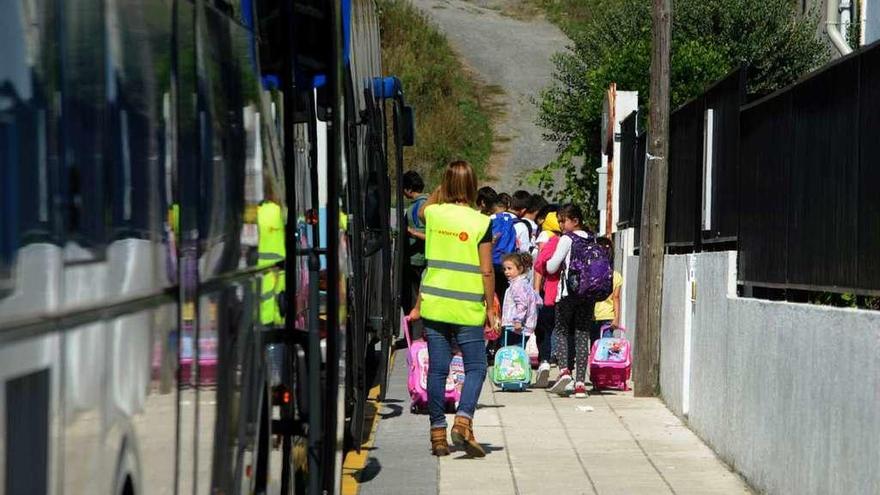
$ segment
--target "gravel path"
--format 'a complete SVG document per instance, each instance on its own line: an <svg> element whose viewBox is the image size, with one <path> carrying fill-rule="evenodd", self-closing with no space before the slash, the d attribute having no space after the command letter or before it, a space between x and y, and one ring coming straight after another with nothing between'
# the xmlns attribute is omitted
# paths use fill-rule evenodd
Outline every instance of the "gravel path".
<svg viewBox="0 0 880 495"><path fill-rule="evenodd" d="M414 4L425 12L446 34L453 48L468 67L474 70L485 83L503 89L499 103L504 112L495 127L495 145L489 168L490 183L500 191L512 192L521 186L528 186L522 177L530 171L542 167L556 156L554 143L545 141L542 136L542 129L536 125L537 108L532 100L552 79L553 65L550 59L553 53L564 50L570 40L556 27L541 17L525 21L506 16L498 12L517 0L479 0L475 3L459 0L412 0Z"/></svg>

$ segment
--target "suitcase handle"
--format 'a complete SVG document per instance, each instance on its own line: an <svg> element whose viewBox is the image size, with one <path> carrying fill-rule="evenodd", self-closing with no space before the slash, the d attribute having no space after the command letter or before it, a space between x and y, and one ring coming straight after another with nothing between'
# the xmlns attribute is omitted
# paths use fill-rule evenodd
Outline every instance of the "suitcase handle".
<svg viewBox="0 0 880 495"><path fill-rule="evenodd" d="M402 321L402 325L404 333L405 338L407 343L407 347L410 348L412 339L410 334L409 327L410 318L408 315L403 317Z"/></svg>
<svg viewBox="0 0 880 495"><path fill-rule="evenodd" d="M615 329L621 331L623 337L625 338L627 332L625 328L621 326L615 327L617 328L614 327L610 324L605 324L600 327L600 334L599 338L602 339L606 329L611 329L612 335L613 338L613 333Z"/></svg>
<svg viewBox="0 0 880 495"><path fill-rule="evenodd" d="M514 333L514 332L506 330L504 330L503 342L503 346L507 346L507 339L508 333ZM527 337L523 334L518 334L523 337L521 343L522 348L525 349L526 347L526 343Z"/></svg>

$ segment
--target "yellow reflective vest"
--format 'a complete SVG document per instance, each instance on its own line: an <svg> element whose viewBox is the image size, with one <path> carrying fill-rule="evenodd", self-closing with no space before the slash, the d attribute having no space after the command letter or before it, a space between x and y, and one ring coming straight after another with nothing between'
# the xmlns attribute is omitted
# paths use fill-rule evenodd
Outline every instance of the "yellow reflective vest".
<svg viewBox="0 0 880 495"><path fill-rule="evenodd" d="M269 201L265 201L257 208L258 240L258 256L257 267L264 267L273 265L285 259L286 253L284 235L284 219L281 207L276 203ZM260 322L268 325L273 324L280 325L284 322L279 310L277 296L285 289L285 276L283 270L273 270L263 274L260 295Z"/></svg>
<svg viewBox="0 0 880 495"><path fill-rule="evenodd" d="M485 311L483 280L479 262L478 243L489 227L488 217L466 206L451 204L435 204L425 208L426 244L425 250L426 268L421 287L421 316L429 320L467 326L482 326L485 321Z"/></svg>

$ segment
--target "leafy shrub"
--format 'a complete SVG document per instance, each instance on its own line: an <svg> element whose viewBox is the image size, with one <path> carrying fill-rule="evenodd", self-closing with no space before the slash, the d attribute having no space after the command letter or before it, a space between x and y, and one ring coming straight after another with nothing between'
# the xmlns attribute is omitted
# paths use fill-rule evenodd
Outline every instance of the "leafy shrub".
<svg viewBox="0 0 880 495"><path fill-rule="evenodd" d="M615 82L620 90L638 90L644 117L650 96L649 91L651 51L651 2L647 0L580 0L579 15L582 21L562 23L562 27L573 40L572 50L555 55L554 83L542 93L539 103L539 124L546 129L545 136L558 144L559 156L546 168L535 172L530 179L547 193L559 188L552 187L555 170L563 170L566 182L562 195L595 205L600 147L599 138L603 97L610 83ZM676 0L674 4L671 56L671 101L672 109L702 92L706 86L741 64L748 65L749 91L752 96L764 95L791 83L827 59L827 48L816 37L817 15L800 16L796 15L795 4L789 0ZM536 0L556 6L570 4L572 0ZM551 19L560 17L551 9L548 14Z"/></svg>

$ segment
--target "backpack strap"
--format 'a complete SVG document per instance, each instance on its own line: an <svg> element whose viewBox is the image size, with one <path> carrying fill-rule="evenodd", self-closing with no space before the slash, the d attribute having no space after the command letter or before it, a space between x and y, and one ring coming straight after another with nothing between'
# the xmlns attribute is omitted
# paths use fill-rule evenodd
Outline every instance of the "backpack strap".
<svg viewBox="0 0 880 495"><path fill-rule="evenodd" d="M418 216L418 212L422 205L427 199L427 196L418 196L414 201L410 207L410 217L411 225L415 228L419 229L424 228Z"/></svg>
<svg viewBox="0 0 880 495"><path fill-rule="evenodd" d="M532 239L533 235L533 230L532 226L530 222L524 219L520 218L521 219L518 219L516 223L521 223L525 225L526 226L529 238Z"/></svg>

